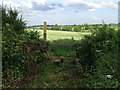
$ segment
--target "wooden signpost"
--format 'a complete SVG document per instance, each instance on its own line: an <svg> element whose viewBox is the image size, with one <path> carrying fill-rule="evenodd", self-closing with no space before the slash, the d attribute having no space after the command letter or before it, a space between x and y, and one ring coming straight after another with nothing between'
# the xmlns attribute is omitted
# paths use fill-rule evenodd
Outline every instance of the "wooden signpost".
<svg viewBox="0 0 120 90"><path fill-rule="evenodd" d="M44 35L43 36L44 40L48 39L46 38L47 36L46 31L47 27L47 23L45 21L44 24Z"/></svg>

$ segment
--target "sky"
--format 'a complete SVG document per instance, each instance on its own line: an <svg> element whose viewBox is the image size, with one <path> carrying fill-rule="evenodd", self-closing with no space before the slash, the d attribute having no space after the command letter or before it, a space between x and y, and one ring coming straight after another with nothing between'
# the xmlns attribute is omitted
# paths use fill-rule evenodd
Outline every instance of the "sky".
<svg viewBox="0 0 120 90"><path fill-rule="evenodd" d="M22 15L24 20L27 22L27 26L36 25L43 25L44 21L45 21L50 25L54 24L63 25L70 25L77 24L75 25L82 24L101 24L103 19L105 23L118 23L118 1L120 0L0 0L0 4L2 3L6 5L11 7L16 8L20 11L20 14L18 15Z"/></svg>

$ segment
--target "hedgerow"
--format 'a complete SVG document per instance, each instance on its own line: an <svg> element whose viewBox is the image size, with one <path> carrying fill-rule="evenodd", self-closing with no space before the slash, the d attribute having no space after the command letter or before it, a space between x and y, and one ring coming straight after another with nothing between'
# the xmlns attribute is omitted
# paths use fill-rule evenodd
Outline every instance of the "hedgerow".
<svg viewBox="0 0 120 90"><path fill-rule="evenodd" d="M14 10L5 6L1 6L2 14L2 34L3 39L2 40L2 61L3 69L2 67L3 79L3 87L7 88L8 87L13 87L14 85L14 81L19 78L26 78L30 76L34 76L37 73L42 72L42 68L41 68L44 62L45 61L47 60L46 56L47 50L47 42L41 39L40 40L40 36L38 32L30 31L29 32L24 30L26 26L26 22L24 21L23 21L22 17L19 18L18 14L19 14L17 10L14 9Z"/></svg>
<svg viewBox="0 0 120 90"><path fill-rule="evenodd" d="M88 35L84 37L81 41L80 47L83 47L81 48L77 48L77 58L79 58L79 60L80 64L84 67L82 68L88 71L86 72L92 72L92 73L94 77L91 78L91 75L90 77L91 79L89 83L90 85L90 87L104 87L102 88L109 87L107 88L114 87L118 87L119 85L118 81L119 77L118 75L119 71L118 70L118 65L117 67L119 60L118 56L120 53L118 51L118 35L118 31L113 28L110 27L106 25L102 25L104 26L98 28L98 29L93 31L91 35ZM112 79L110 81L109 78L106 76L111 76ZM111 83L113 84L108 84ZM103 82L104 81L106 82Z"/></svg>

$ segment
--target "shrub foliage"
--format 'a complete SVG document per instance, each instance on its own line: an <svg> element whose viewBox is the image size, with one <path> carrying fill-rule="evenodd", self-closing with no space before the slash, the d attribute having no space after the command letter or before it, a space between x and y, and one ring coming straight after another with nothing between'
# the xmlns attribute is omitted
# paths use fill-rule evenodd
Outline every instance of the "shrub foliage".
<svg viewBox="0 0 120 90"><path fill-rule="evenodd" d="M40 40L40 36L38 32L30 31L24 31L26 23L23 20L21 16L19 19L17 10L14 10L10 8L6 8L5 6L2 6L2 17L3 23L2 21L3 26L2 31L3 31L3 35L2 44L3 45L2 49L3 53L2 57L3 63L3 81L4 87L7 87L12 86L14 80L18 78L31 76L41 71L40 66L46 60L47 46L47 42L41 39Z"/></svg>
<svg viewBox="0 0 120 90"><path fill-rule="evenodd" d="M79 58L79 62L82 64L83 68L87 67L87 71L91 71L91 69L94 76L95 77L90 76L91 79L89 83L90 87L103 87L103 88L107 87L109 88L118 87L119 83L119 79L118 72L119 74L118 67L119 66L117 66L119 62L118 53L119 55L118 48L118 31L113 28L108 27L110 26L104 25L103 26L98 28L97 30L93 31L91 35L85 36L82 40L80 46L83 48L77 48L77 58ZM107 76L111 76L112 79L110 80L111 79ZM104 81L106 82L103 82Z"/></svg>
<svg viewBox="0 0 120 90"><path fill-rule="evenodd" d="M80 58L81 62L86 65L93 66L94 66L95 63L97 58L102 55L106 53L116 51L117 53L117 44L118 46L117 42L118 38L117 37L117 31L116 31L112 28L109 27L105 25L101 27L97 30L93 31L91 35L89 35L85 36L83 40L81 41L81 45L79 45L83 48L78 48L77 51L77 57Z"/></svg>

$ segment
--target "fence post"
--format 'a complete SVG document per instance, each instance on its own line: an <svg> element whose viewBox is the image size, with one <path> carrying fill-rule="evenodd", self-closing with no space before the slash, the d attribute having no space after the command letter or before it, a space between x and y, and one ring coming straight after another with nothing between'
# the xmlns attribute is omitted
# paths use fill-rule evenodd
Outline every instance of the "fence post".
<svg viewBox="0 0 120 90"><path fill-rule="evenodd" d="M44 40L48 39L46 38L47 36L46 31L47 27L47 23L45 21L44 24L44 35L43 36Z"/></svg>

